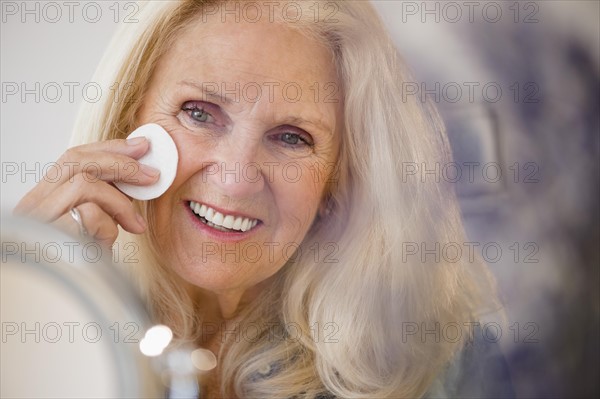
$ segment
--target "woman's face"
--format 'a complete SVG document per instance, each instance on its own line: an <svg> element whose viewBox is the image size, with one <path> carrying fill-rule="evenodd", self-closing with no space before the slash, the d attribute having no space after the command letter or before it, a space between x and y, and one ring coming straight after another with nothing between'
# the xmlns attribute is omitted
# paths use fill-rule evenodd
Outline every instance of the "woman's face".
<svg viewBox="0 0 600 399"><path fill-rule="evenodd" d="M335 164L339 141L339 126L341 122L339 85L330 52L316 42L282 24L266 21L255 23L229 21L224 23L217 14L196 21L180 34L173 45L161 59L151 81L139 115L140 124L153 122L162 125L172 136L179 151L178 175L168 191L154 202L156 221L152 227L159 238L160 252L164 262L187 282L217 294L220 303L235 307L244 292L278 271L293 254L315 219L329 175Z"/></svg>

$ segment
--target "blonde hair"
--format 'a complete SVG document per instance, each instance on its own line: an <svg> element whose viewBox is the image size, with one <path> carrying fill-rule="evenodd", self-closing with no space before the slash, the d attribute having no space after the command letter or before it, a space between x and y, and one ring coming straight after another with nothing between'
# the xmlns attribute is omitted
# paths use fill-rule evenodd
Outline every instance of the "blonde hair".
<svg viewBox="0 0 600 399"><path fill-rule="evenodd" d="M496 306L492 279L483 262L471 260L424 262L419 258L406 259L406 243L413 243L431 248L437 244L466 242L452 186L431 179L423 181L402 179L406 162L430 166L451 161L442 124L434 109L412 97L402 99L402 83L412 80L369 1L325 1L319 4L333 4L337 10L332 19L325 20L326 12L315 21L311 2L294 2L307 12L301 21L287 24L321 40L331 51L343 90L344 125L336 176L327 193L328 213L319 216L292 259L274 276L274 283L242 311L242 320L254 328L251 341L230 333L219 357L222 396L254 397L311 398L328 391L339 397L421 397L425 392L464 343L470 332L468 322L476 321L480 310ZM114 38L94 78L108 94L97 104L84 104L75 126L74 141L79 143L125 137L135 126L135 115L144 97L144 84L150 81L155 65L177 34L213 1L178 1L142 3L136 24L124 25ZM136 240L144 257L135 272L158 320L172 325L182 340L195 340L202 333L201 305L180 289L181 281L167 266L158 263L152 234L137 237L122 232L119 240ZM452 324L460 330L460 339L423 339L423 334L405 334L407 325L425 330ZM115 83L133 82L124 94L108 89ZM278 365L267 378L257 378L265 364ZM151 202L137 205L153 224ZM314 247L331 251L315 258Z"/></svg>

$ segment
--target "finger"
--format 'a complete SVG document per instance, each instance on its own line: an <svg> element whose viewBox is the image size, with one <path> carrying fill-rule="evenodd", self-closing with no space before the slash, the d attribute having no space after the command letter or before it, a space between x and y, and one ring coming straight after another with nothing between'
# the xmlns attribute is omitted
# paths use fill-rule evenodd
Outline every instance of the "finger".
<svg viewBox="0 0 600 399"><path fill-rule="evenodd" d="M114 187L105 182L89 183L80 175L75 175L73 183L60 185L52 194L46 197L34 208L29 213L30 216L46 222L52 222L75 207L88 202L96 203L99 207L125 229L130 232L139 234L145 231L146 224L142 217L136 212L130 199L124 194Z"/></svg>
<svg viewBox="0 0 600 399"><path fill-rule="evenodd" d="M101 180L115 182L125 182L138 185L145 185L155 183L160 175L160 171L150 166L143 164L132 158L125 155L103 152L88 153L86 152L79 152L70 154L69 161L63 161L66 163L60 172L60 175L48 180L63 183L71 179L76 174L80 173L86 175L90 181Z"/></svg>
<svg viewBox="0 0 600 399"><path fill-rule="evenodd" d="M152 167L141 164L136 160L124 155L105 152L90 153L76 151L72 151L60 158L62 163L57 163L53 171L49 167L47 173L52 173L52 177L45 176L32 190L25 195L17 205L14 212L25 213L34 207L44 198L48 196L62 184L71 183L77 174L81 174L88 182L93 183L100 180L114 182L120 181L136 185L147 185L155 183L159 179L160 172Z"/></svg>
<svg viewBox="0 0 600 399"><path fill-rule="evenodd" d="M119 231L117 222L98 205L90 202L77 206L81 219L81 223L87 232L87 236L94 239L106 248L111 248L117 238ZM74 236L80 237L80 226L72 217L69 211L55 221L55 225Z"/></svg>
<svg viewBox="0 0 600 399"><path fill-rule="evenodd" d="M77 223L70 214L69 211L54 221L53 224L54 225L61 230L74 237L80 237L80 229Z"/></svg>
<svg viewBox="0 0 600 399"><path fill-rule="evenodd" d="M78 152L106 152L124 155L137 159L144 155L150 149L150 143L146 137L137 137L130 139L115 139L96 142L82 145L70 148L68 151L72 150Z"/></svg>

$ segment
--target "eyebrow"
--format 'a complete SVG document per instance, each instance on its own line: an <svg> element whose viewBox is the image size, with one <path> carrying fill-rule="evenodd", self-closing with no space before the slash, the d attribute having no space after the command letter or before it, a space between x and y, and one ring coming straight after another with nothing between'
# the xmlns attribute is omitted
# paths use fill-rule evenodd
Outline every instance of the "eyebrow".
<svg viewBox="0 0 600 399"><path fill-rule="evenodd" d="M314 128L322 130L327 133L333 135L333 130L327 125L319 121L313 121L298 117L291 117L286 119L286 124L301 126L302 125L309 125L314 127Z"/></svg>
<svg viewBox="0 0 600 399"><path fill-rule="evenodd" d="M176 85L192 87L200 91L206 98L210 98L218 102L225 104L231 104L234 102L232 99L222 95L222 94L207 90L205 84L190 80L181 80ZM328 125L319 120L309 120L295 116L285 117L285 124L294 125L309 125L314 127L314 128L322 130L330 134L334 133L332 128Z"/></svg>
<svg viewBox="0 0 600 399"><path fill-rule="evenodd" d="M215 93L211 91L208 91L204 83L199 83L194 81L188 80L178 81L177 85L182 86L188 86L196 89L202 92L204 96L208 98L212 98L212 99L222 103L230 104L234 101L227 97L222 95L219 93Z"/></svg>

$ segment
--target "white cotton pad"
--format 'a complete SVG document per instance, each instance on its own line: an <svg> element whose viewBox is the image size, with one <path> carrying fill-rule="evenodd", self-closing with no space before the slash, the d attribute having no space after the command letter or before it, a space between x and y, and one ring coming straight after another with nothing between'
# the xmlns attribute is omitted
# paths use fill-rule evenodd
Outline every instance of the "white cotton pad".
<svg viewBox="0 0 600 399"><path fill-rule="evenodd" d="M137 160L142 164L150 166L161 171L158 181L155 184L142 186L129 184L121 182L116 182L115 186L124 193L133 198L140 200L148 200L156 198L164 194L173 182L175 178L178 164L178 152L174 142L169 134L161 126L152 123L141 126L134 131L126 138L146 137L150 143L150 147L147 153Z"/></svg>

